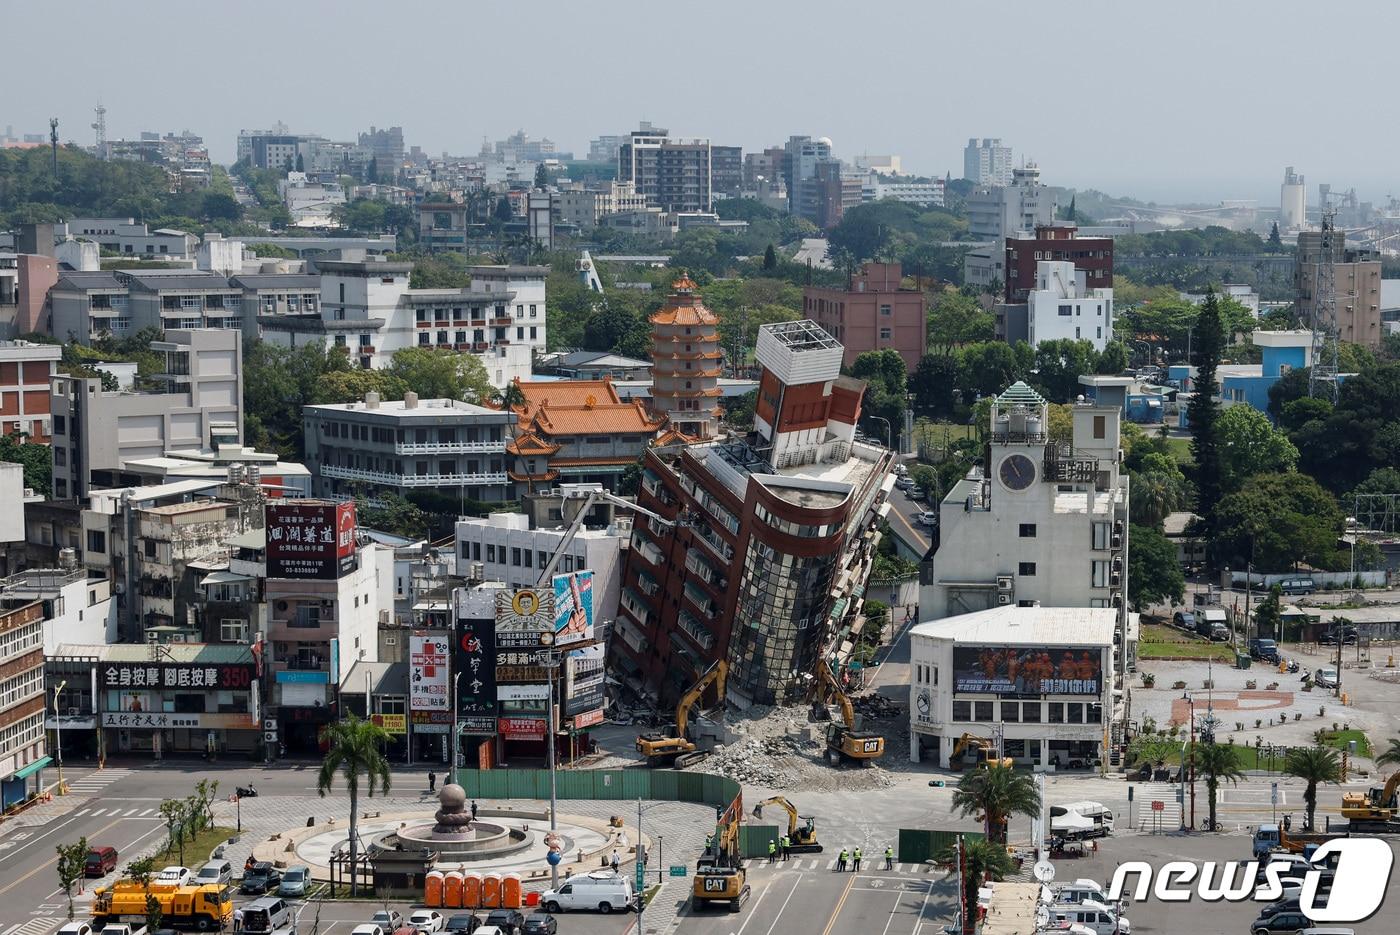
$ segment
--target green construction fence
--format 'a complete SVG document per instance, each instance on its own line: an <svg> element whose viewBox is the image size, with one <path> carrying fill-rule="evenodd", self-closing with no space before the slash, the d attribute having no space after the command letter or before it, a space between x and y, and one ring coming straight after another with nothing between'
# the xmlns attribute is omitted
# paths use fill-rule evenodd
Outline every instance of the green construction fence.
<svg viewBox="0 0 1400 935"><path fill-rule="evenodd" d="M619 769L615 770L559 770L555 772L556 794L559 799L582 799L626 801L645 800L695 802L721 809L728 807L742 792L737 782L722 776L666 770ZM458 769L457 780L471 798L548 800L550 796L550 773L545 769Z"/></svg>
<svg viewBox="0 0 1400 935"><path fill-rule="evenodd" d="M739 834L739 847L742 858L768 858L768 845L770 841L776 844L782 833L777 825L755 825L745 824L740 827Z"/></svg>
<svg viewBox="0 0 1400 935"><path fill-rule="evenodd" d="M952 846L960 834L968 841L979 840L985 836L980 832L960 832L941 830L915 829L899 829L897 849L898 861L902 863L921 863L925 861L937 859Z"/></svg>

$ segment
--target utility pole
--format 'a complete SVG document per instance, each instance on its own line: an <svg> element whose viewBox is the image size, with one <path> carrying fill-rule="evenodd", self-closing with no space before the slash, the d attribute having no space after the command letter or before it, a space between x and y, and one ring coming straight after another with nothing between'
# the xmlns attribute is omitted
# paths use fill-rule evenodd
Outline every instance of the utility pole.
<svg viewBox="0 0 1400 935"><path fill-rule="evenodd" d="M57 155L58 149L58 118L50 118L50 136L53 180L56 188L57 185L58 167L58 159Z"/></svg>

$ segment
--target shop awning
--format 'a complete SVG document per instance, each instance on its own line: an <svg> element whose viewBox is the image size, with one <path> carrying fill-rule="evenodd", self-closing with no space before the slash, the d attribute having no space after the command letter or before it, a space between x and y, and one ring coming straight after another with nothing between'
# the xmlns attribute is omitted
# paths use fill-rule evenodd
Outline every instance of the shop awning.
<svg viewBox="0 0 1400 935"><path fill-rule="evenodd" d="M249 576L222 570L211 573L199 582L201 587L217 584L231 583L252 580Z"/></svg>
<svg viewBox="0 0 1400 935"><path fill-rule="evenodd" d="M45 756L29 764L16 771L11 778L13 780L22 780L28 778L40 770L52 764L52 758L49 756Z"/></svg>

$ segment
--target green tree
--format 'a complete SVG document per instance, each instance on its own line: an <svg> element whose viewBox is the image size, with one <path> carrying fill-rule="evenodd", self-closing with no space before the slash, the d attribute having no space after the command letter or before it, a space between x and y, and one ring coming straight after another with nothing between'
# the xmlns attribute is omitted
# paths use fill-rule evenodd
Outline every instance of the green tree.
<svg viewBox="0 0 1400 935"><path fill-rule="evenodd" d="M596 312L588 319L583 332L583 345L585 349L623 353L622 348L627 348L629 356L649 356L646 350L635 345L638 335L649 343L646 318L640 313L615 302L609 302ZM642 350L642 355L636 354L637 350Z"/></svg>
<svg viewBox="0 0 1400 935"><path fill-rule="evenodd" d="M1266 247L1270 253L1279 253L1283 251L1283 244L1281 238L1279 227L1277 222L1273 222L1266 242Z"/></svg>
<svg viewBox="0 0 1400 935"><path fill-rule="evenodd" d="M934 858L939 865L949 867L950 875L957 876L961 862L963 891L960 895L959 917L964 935L973 935L977 930L979 890L988 882L1004 880L1015 872L1016 867L1005 846L983 839L972 839L961 837L963 844L960 856L956 841Z"/></svg>
<svg viewBox="0 0 1400 935"><path fill-rule="evenodd" d="M145 892L146 926L149 931L153 932L160 928L163 914L160 902L150 890L151 881L155 873L155 856L149 856L129 862L126 872L128 878Z"/></svg>
<svg viewBox="0 0 1400 935"><path fill-rule="evenodd" d="M1400 766L1400 737L1393 737L1388 739L1385 749L1378 754L1375 760L1376 766Z"/></svg>
<svg viewBox="0 0 1400 935"><path fill-rule="evenodd" d="M1324 421L1332 414L1334 408L1331 401L1323 397L1308 397L1304 396L1284 403L1278 420L1283 429L1289 432L1295 432L1313 420Z"/></svg>
<svg viewBox="0 0 1400 935"><path fill-rule="evenodd" d="M1198 743L1191 748L1192 774L1205 776L1208 805L1208 830L1217 829L1217 806L1220 783L1224 781L1234 785L1245 776L1239 765L1234 746L1211 743Z"/></svg>
<svg viewBox="0 0 1400 935"><path fill-rule="evenodd" d="M928 345L931 352L937 354L951 354L958 348L981 342L989 342L995 340L995 319L981 307L975 299L954 291L942 291L934 298L928 312Z"/></svg>
<svg viewBox="0 0 1400 935"><path fill-rule="evenodd" d="M1276 430L1265 414L1249 406L1237 405L1226 409L1219 415L1216 425L1221 491L1227 493L1239 489L1248 478L1262 473L1285 473L1294 469L1298 458L1298 450L1283 433Z"/></svg>
<svg viewBox="0 0 1400 935"><path fill-rule="evenodd" d="M1208 535L1215 529L1215 511L1223 494L1217 421L1219 417L1218 386L1216 374L1220 361L1223 343L1217 296L1213 292L1208 293L1198 315L1192 361L1198 370L1192 384L1193 392L1187 407L1197 492L1197 511L1202 517Z"/></svg>
<svg viewBox="0 0 1400 935"><path fill-rule="evenodd" d="M961 350L959 357L961 374L957 383L964 391L964 402L971 403L971 394L976 393L984 397L996 395L1021 378L1026 372L1012 347L1003 342L986 342L969 345Z"/></svg>
<svg viewBox="0 0 1400 935"><path fill-rule="evenodd" d="M56 847L57 855L56 869L61 889L68 901L67 916L70 921L74 918L73 887L84 877L86 856L89 848L85 835L76 842Z"/></svg>
<svg viewBox="0 0 1400 935"><path fill-rule="evenodd" d="M1222 499L1217 510L1216 545L1220 559L1231 567L1242 568L1250 562L1256 570L1285 571L1303 563L1322 569L1345 567L1347 557L1338 555L1336 544L1343 531L1344 517L1334 497L1310 477L1299 473L1257 475L1245 482L1241 489Z"/></svg>
<svg viewBox="0 0 1400 935"><path fill-rule="evenodd" d="M303 154L299 152L296 157L295 164L295 171L300 172L305 172L305 166Z"/></svg>
<svg viewBox="0 0 1400 935"><path fill-rule="evenodd" d="M25 487L31 488L47 497L51 494L52 466L52 452L48 445L27 442L28 435L22 431L0 435L0 461L21 464L23 471L23 483Z"/></svg>
<svg viewBox="0 0 1400 935"><path fill-rule="evenodd" d="M336 776L341 774L349 795L349 860L351 868L351 897L357 895L358 801L362 779L368 796L373 797L377 790L386 794L390 791L391 777L389 764L383 753L383 748L391 738L387 731L371 722L359 719L353 713L343 720L331 723L325 730L326 753L317 778L317 790L321 797L327 796L333 787Z"/></svg>
<svg viewBox="0 0 1400 935"><path fill-rule="evenodd" d="M983 768L973 769L961 777L952 797L952 810L964 818L973 817L983 820L988 840L1005 845L1007 838L1009 820L1014 814L1037 818L1041 813L1041 798L1031 774L998 764L993 764Z"/></svg>
<svg viewBox="0 0 1400 935"><path fill-rule="evenodd" d="M1290 436L1299 451L1299 470L1307 472L1336 493L1353 489L1375 469L1400 464L1400 423L1394 416L1400 409L1400 363L1387 363L1350 376L1340 385L1336 406L1328 417L1308 422Z"/></svg>
<svg viewBox="0 0 1400 935"><path fill-rule="evenodd" d="M1281 610L1281 587L1276 583L1269 589L1269 593L1260 603L1255 610L1253 616L1253 621L1256 633L1259 638L1271 638L1279 641L1283 640Z"/></svg>
<svg viewBox="0 0 1400 935"><path fill-rule="evenodd" d="M351 201L343 205L337 205L332 210L332 214L337 223L346 230L370 233L380 233L385 227L386 202L362 198Z"/></svg>
<svg viewBox="0 0 1400 935"><path fill-rule="evenodd" d="M158 811L166 826L168 834L166 852L179 848L181 861L183 864L183 825L187 818L185 811L185 803L179 799L166 799L161 802Z"/></svg>
<svg viewBox="0 0 1400 935"><path fill-rule="evenodd" d="M752 428L754 412L756 405L757 393L755 389L741 396L729 398L723 402L725 416L724 421L729 425L742 431L746 431Z"/></svg>
<svg viewBox="0 0 1400 935"><path fill-rule="evenodd" d="M417 393L421 399L445 398L476 403L491 399L495 392L484 366L477 357L448 350L426 347L414 347L400 350L395 353L389 367L385 368L388 380L399 380L406 389Z"/></svg>
<svg viewBox="0 0 1400 935"><path fill-rule="evenodd" d="M1079 380L1080 375L1094 373L1098 355L1094 350L1092 343L1086 340L1056 339L1042 341L1035 347L1035 385L1040 388L1051 402L1066 403L1075 400L1082 390Z"/></svg>
<svg viewBox="0 0 1400 935"><path fill-rule="evenodd" d="M202 216L207 219L215 221L219 220L236 221L242 220L243 208L237 200L231 193L210 191L205 193L202 200Z"/></svg>
<svg viewBox="0 0 1400 935"><path fill-rule="evenodd" d="M1341 773L1340 752L1330 747L1318 745L1310 747L1294 747L1288 751L1283 768L1285 774L1303 780L1306 784L1304 795L1306 810L1305 830L1312 830L1314 826L1319 783L1337 784L1345 780Z"/></svg>
<svg viewBox="0 0 1400 935"><path fill-rule="evenodd" d="M534 179L534 188L541 191L547 189L549 185L549 173L544 163L542 162L536 164Z"/></svg>
<svg viewBox="0 0 1400 935"><path fill-rule="evenodd" d="M777 267L777 259L775 246L770 242L765 249L761 270L768 272L775 270Z"/></svg>
<svg viewBox="0 0 1400 935"><path fill-rule="evenodd" d="M1120 374L1128 368L1129 358L1127 347L1120 341L1115 340L1107 343L1103 351L1099 353L1094 369L1095 373L1103 375L1113 375Z"/></svg>
<svg viewBox="0 0 1400 935"><path fill-rule="evenodd" d="M382 400L398 400L402 398L407 387L402 380L383 369L335 370L319 376L311 400L316 404L348 403L363 400L368 392L378 392Z"/></svg>
<svg viewBox="0 0 1400 935"><path fill-rule="evenodd" d="M954 408L953 390L958 389L959 366L956 357L942 354L925 354L908 379L908 388L912 395L912 403L916 412L936 418L950 416Z"/></svg>
<svg viewBox="0 0 1400 935"><path fill-rule="evenodd" d="M495 221L499 224L509 223L514 217L513 209L508 198L502 197L497 201L494 213Z"/></svg>
<svg viewBox="0 0 1400 935"><path fill-rule="evenodd" d="M363 496L356 496L356 510L358 522L361 526L415 539L424 538L428 532L428 519L424 511L416 504L395 493L377 492L373 502Z"/></svg>
<svg viewBox="0 0 1400 935"><path fill-rule="evenodd" d="M1184 575L1178 558L1176 546L1155 528L1131 525L1129 538L1128 597L1131 606L1139 611L1168 599L1175 603L1184 601Z"/></svg>
<svg viewBox="0 0 1400 935"><path fill-rule="evenodd" d="M1159 471L1146 471L1131 475L1130 492L1130 510L1134 523L1160 531L1168 514L1180 509L1184 503L1184 481L1179 471L1173 474Z"/></svg>

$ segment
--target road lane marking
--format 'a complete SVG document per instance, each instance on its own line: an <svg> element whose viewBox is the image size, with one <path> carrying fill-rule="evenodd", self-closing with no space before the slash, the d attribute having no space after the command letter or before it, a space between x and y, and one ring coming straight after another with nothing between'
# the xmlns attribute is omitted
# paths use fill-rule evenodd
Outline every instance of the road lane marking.
<svg viewBox="0 0 1400 935"><path fill-rule="evenodd" d="M57 863L57 855L51 859L45 861L14 881L0 889L0 895L7 893L15 887L31 878L40 872L50 869ZM117 825L117 819L92 834L94 839ZM44 834L53 833L51 831ZM35 841L40 839L35 837ZM55 827L54 831L59 830Z"/></svg>
<svg viewBox="0 0 1400 935"><path fill-rule="evenodd" d="M838 901L822 934L823 935L830 935L839 917L839 915L846 902L855 882L856 876L852 874L847 883Z"/></svg>
<svg viewBox="0 0 1400 935"><path fill-rule="evenodd" d="M104 808L93 810L90 817L97 817L104 814L107 810Z"/></svg>
<svg viewBox="0 0 1400 935"><path fill-rule="evenodd" d="M735 935L743 935L744 931L755 916L757 909L763 898L771 887L774 881L771 878L765 885L749 910L748 915L744 922L740 927Z"/></svg>
<svg viewBox="0 0 1400 935"><path fill-rule="evenodd" d="M798 872L794 885L788 896L781 905L776 916L765 935L772 935L772 934L788 904L800 885L802 878L802 873Z"/></svg>
<svg viewBox="0 0 1400 935"><path fill-rule="evenodd" d="M924 895L911 935L918 935L923 923L928 900L933 890L932 884L925 888ZM959 904L962 899L962 894L958 893L956 899Z"/></svg>

